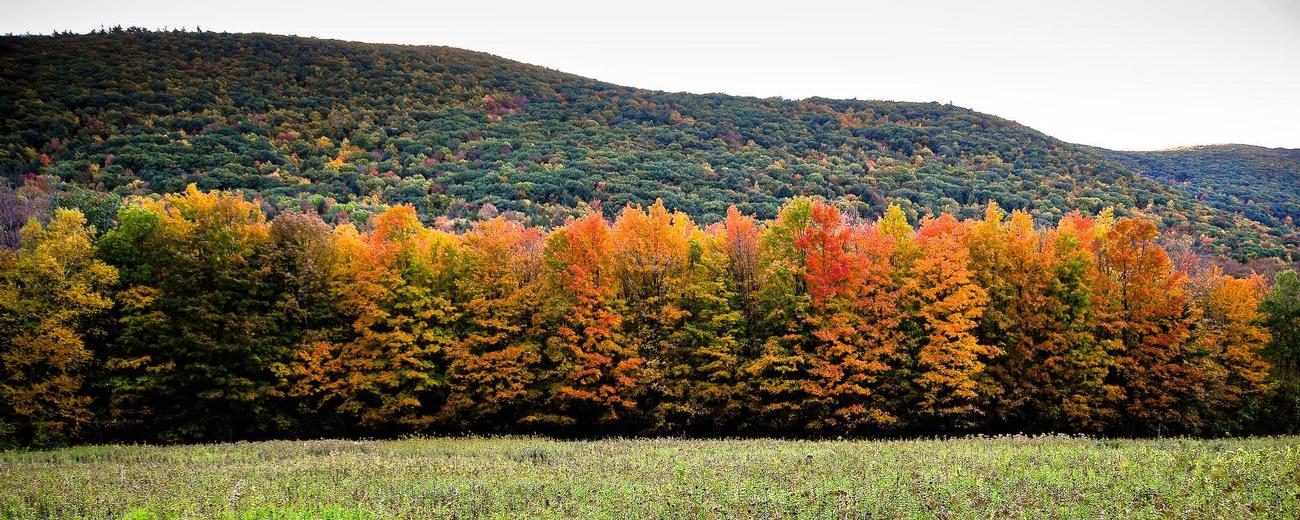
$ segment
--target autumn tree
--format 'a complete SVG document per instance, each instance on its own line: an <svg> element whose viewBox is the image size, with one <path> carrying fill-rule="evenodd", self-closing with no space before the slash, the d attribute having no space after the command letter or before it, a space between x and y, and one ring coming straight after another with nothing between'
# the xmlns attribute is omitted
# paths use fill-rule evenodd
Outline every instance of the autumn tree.
<svg viewBox="0 0 1300 520"><path fill-rule="evenodd" d="M1184 291L1184 274L1174 271L1165 250L1156 243L1157 232L1154 224L1144 219L1126 218L1120 220L1102 236L1098 263L1099 335L1114 358L1113 382L1124 390L1121 409L1128 420L1127 426L1130 430L1156 433L1184 429L1193 430L1203 425L1197 401L1204 393L1203 385L1206 374L1199 355L1190 345L1188 299Z"/></svg>
<svg viewBox="0 0 1300 520"><path fill-rule="evenodd" d="M351 321L350 332L340 341L318 340L304 344L289 369L291 393L311 398L321 410L340 414L355 421L364 429L379 432L410 432L431 428L446 396L446 351L455 341L453 329L459 313L452 298L461 265L459 245L456 237L423 227L411 206L393 206L371 219L372 230L364 235L348 224L337 228L334 245L338 260L332 282L340 310Z"/></svg>
<svg viewBox="0 0 1300 520"><path fill-rule="evenodd" d="M1108 399L1103 381L1108 369L1108 360L1092 334L1092 315L1090 305L1090 284L1094 263L1090 247L1091 236L1083 236L1072 220L1057 231L1046 235L1034 229L1031 217L1025 212L1012 213L1009 220L996 204L990 204L984 219L973 225L969 242L972 270L977 281L991 297L977 331L980 341L1004 352L991 364L988 371L996 386L987 406L1004 428L1100 431L1105 423L1104 402Z"/></svg>
<svg viewBox="0 0 1300 520"><path fill-rule="evenodd" d="M282 213L270 222L268 243L260 250L258 264L266 274L265 283L273 297L268 315L278 357L269 361L279 380L273 393L275 409L274 416L281 429L299 434L344 433L347 427L338 417L313 408L298 396L290 395L287 380L296 353L303 345L336 340L342 336L348 325L338 306L338 297L331 289L331 274L336 269L337 255L334 246L334 230L317 215L310 213Z"/></svg>
<svg viewBox="0 0 1300 520"><path fill-rule="evenodd" d="M984 369L988 359L1001 353L996 347L980 344L974 333L988 300L987 292L973 280L970 268L970 254L965 242L968 237L968 228L949 214L924 222L915 239L919 255L906 271L902 300L910 328L917 390L915 417L919 423L931 423L940 428L965 428L977 424L983 413L979 406L981 391L985 390Z"/></svg>
<svg viewBox="0 0 1300 520"><path fill-rule="evenodd" d="M653 431L667 433L723 434L734 430L745 411L745 400L740 388L741 341L743 310L739 309L729 278L729 250L725 236L696 229L690 235L683 269L673 284L672 307L677 312L676 325L647 359L648 378L647 405L650 409Z"/></svg>
<svg viewBox="0 0 1300 520"><path fill-rule="evenodd" d="M1038 383L1037 389L1040 393L1034 399L1044 421L1063 430L1099 432L1109 428L1118 417L1116 407L1123 394L1122 388L1107 380L1114 363L1113 356L1097 333L1099 317L1107 314L1096 309L1104 304L1104 293L1097 290L1094 284L1098 277L1097 256L1101 237L1110 225L1107 220L1097 221L1075 212L1063 218L1045 239L1050 243L1055 266L1052 275L1054 282L1050 288L1051 301L1048 339L1040 364L1026 367L1024 380Z"/></svg>
<svg viewBox="0 0 1300 520"><path fill-rule="evenodd" d="M541 313L543 286L542 266L545 235L538 229L498 217L480 223L462 237L464 274L457 282L457 292L461 299L456 339L447 347L447 376L448 396L439 420L452 428L486 431L509 429L539 403L540 397L537 385L544 340Z"/></svg>
<svg viewBox="0 0 1300 520"><path fill-rule="evenodd" d="M93 242L94 232L79 211L60 209L45 227L33 219L21 229L19 247L14 251L0 250L0 343L0 443L13 441L21 445L45 446L73 441L92 418L91 399L86 389L84 374L93 357L84 340L92 320L113 306L107 291L117 279L117 271L97 258Z"/></svg>
<svg viewBox="0 0 1300 520"><path fill-rule="evenodd" d="M875 395L877 378L889 369L899 348L897 292L893 284L890 262L893 242L874 227L847 227L836 207L814 201L810 223L794 244L804 256L803 278L810 297L810 307L807 314L811 335L799 345L799 354L806 358L807 375L803 383L809 402L810 429L845 432L892 425L898 420L884 401Z"/></svg>
<svg viewBox="0 0 1300 520"><path fill-rule="evenodd" d="M1050 228L1035 228L1032 213L987 206L983 218L923 217L915 230L902 206L890 205L876 223L861 222L853 206L795 197L767 224L730 209L723 221L703 228L661 203L624 207L612 224L595 212L549 231L520 224L520 213L484 211L466 232L444 219L427 227L413 206L387 206L363 223L332 226L313 213L282 213L268 223L256 202L237 192L203 192L191 185L183 194L130 198L117 210L117 224L99 239L80 212L59 208L46 226L32 218L15 247L0 247L0 442L28 445L58 444L101 432L108 438L176 442L281 436L542 431L571 434L852 435L904 432L946 433L980 428L1120 434L1222 434L1291 429L1300 424L1299 283L1294 271L1282 272L1270 289L1264 278L1230 276L1185 241L1161 239L1154 223L1104 210L1095 219L1074 211Z"/></svg>
<svg viewBox="0 0 1300 520"><path fill-rule="evenodd" d="M726 219L721 225L722 246L726 257L726 275L727 285L734 301L733 305L741 311L741 320L738 326L742 350L742 355L751 356L756 353L758 331L761 315L759 304L760 260L760 240L761 230L756 220L751 216L743 215L734 205L728 208Z"/></svg>
<svg viewBox="0 0 1300 520"><path fill-rule="evenodd" d="M805 257L796 244L812 221L813 200L806 198L796 198L785 204L775 220L760 235L759 261L760 265L758 301L762 316L750 331L762 342L752 359L746 359L743 369L745 393L753 397L747 429L758 432L801 430L809 424L805 378L807 372L806 357L801 354L802 343L810 334L808 312L811 302L805 279Z"/></svg>
<svg viewBox="0 0 1300 520"><path fill-rule="evenodd" d="M641 373L644 362L634 343L629 341L623 330L625 305L619 296L620 288L611 266L613 243L609 224L596 213L572 222L551 234L545 248L546 293L548 297L545 311L549 334L544 353L551 368L546 391L548 400L545 410L526 418L526 422L541 428L588 428L598 425L624 427L636 414L642 388Z"/></svg>
<svg viewBox="0 0 1300 520"><path fill-rule="evenodd" d="M660 200L645 210L631 204L619 214L610 231L610 243L609 270L611 281L619 291L619 300L624 302L626 310L622 327L630 340L636 342L643 356L653 359L658 351L668 347L665 342L667 336L686 315L676 305L689 259L690 239L695 227L684 214L671 214Z"/></svg>
<svg viewBox="0 0 1300 520"><path fill-rule="evenodd" d="M1258 407L1266 391L1269 366L1263 357L1263 351L1270 339L1267 329L1260 325L1258 310L1266 289L1263 277L1239 278L1223 275L1215 265L1197 277L1206 280L1207 291L1197 300L1196 346L1207 354L1206 400L1207 418L1216 433L1232 433L1242 431L1254 421L1261 419Z"/></svg>

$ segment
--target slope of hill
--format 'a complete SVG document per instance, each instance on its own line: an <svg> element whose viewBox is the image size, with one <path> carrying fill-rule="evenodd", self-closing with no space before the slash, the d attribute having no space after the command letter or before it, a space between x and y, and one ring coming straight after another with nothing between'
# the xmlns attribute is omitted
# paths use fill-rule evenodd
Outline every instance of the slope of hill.
<svg viewBox="0 0 1300 520"><path fill-rule="evenodd" d="M13 184L34 183L65 195L63 204L111 204L111 196L178 191L191 182L202 188L239 188L260 196L268 212L313 208L328 218L360 220L384 204L411 203L429 220L452 227L506 210L533 224L554 224L593 205L606 211L659 198L705 222L718 220L730 204L770 219L783 200L795 195L823 196L862 216L878 216L890 202L901 204L913 219L942 210L969 217L991 200L1049 222L1074 209L1092 212L1114 205L1120 214L1142 213L1157 219L1167 230L1192 236L1203 247L1242 258L1283 255L1297 244L1293 227L1227 199L1201 202L1187 192L1134 173L1125 157L1063 142L1013 122L949 105L825 99L789 100L657 92L618 86L475 52L449 48L367 44L256 34L127 31L106 34L0 37L0 170Z"/></svg>
<svg viewBox="0 0 1300 520"><path fill-rule="evenodd" d="M1211 145L1145 152L1106 152L1109 156L1143 175L1161 180L1210 205L1225 211L1240 212L1252 219L1273 226L1281 226L1286 218L1300 221L1300 149L1268 148L1245 145Z"/></svg>

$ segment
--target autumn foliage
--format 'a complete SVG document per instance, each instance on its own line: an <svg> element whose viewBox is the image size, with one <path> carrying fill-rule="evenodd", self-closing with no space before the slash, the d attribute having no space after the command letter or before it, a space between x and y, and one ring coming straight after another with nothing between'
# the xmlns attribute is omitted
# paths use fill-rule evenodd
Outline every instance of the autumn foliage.
<svg viewBox="0 0 1300 520"><path fill-rule="evenodd" d="M390 435L417 432L542 432L559 434L868 435L978 431L1062 431L1119 434L1222 434L1290 427L1265 420L1277 402L1293 398L1294 349L1265 325L1294 307L1261 277L1235 278L1193 257L1171 258L1152 222L1073 213L1050 226L1037 226L1031 215L990 206L982 219L961 220L945 214L912 220L896 206L877 219L866 219L819 200L795 198L769 223L730 210L723 222L703 227L662 204L626 207L612 223L595 213L546 231L496 215L458 233L429 227L410 206L394 206L364 222L330 226L312 214L284 213L270 221L241 194L190 189L181 194L127 200L112 229L97 238L77 211L60 210L48 224L29 223L18 248L0 252L3 342L0 352L3 433L14 443L45 444L88 438L175 441L283 436Z"/></svg>

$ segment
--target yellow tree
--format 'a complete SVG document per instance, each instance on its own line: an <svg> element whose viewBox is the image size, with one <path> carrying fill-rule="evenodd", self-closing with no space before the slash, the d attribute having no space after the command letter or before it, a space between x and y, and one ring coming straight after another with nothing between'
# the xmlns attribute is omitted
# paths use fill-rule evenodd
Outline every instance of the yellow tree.
<svg viewBox="0 0 1300 520"><path fill-rule="evenodd" d="M676 303L688 263L689 242L695 226L684 214L668 212L662 200L645 210L631 204L620 213L611 230L610 272L627 310L623 326L630 340L637 342L642 355L653 361L657 352L667 347L664 343L669 333L674 330L685 316Z"/></svg>
<svg viewBox="0 0 1300 520"><path fill-rule="evenodd" d="M450 328L458 313L451 299L459 262L459 250L456 237L423 227L411 206L393 206L373 218L371 232L365 236L368 254L351 259L356 263L343 267L350 270L351 280L343 286L341 305L354 313L354 338L343 349L347 395L340 410L359 416L363 425L374 427L397 427L417 430L430 426L445 394L443 366L444 350L452 341Z"/></svg>
<svg viewBox="0 0 1300 520"><path fill-rule="evenodd" d="M745 393L753 397L748 428L755 431L789 431L805 428L809 421L805 380L807 367L801 351L803 341L811 335L807 317L810 301L804 276L804 255L799 249L797 242L811 223L813 201L807 197L789 200L782 208L776 219L760 235L758 299L761 318L750 330L762 343L757 353L743 365Z"/></svg>
<svg viewBox="0 0 1300 520"><path fill-rule="evenodd" d="M20 231L20 246L11 254L0 253L0 376L0 416L16 434L15 441L25 445L50 445L74 440L82 427L90 420L90 399L82 389L85 369L92 359L92 353L86 348L83 337L91 320L111 307L112 303L106 292L118 277L115 269L96 258L93 242L94 231L79 211L60 209L46 227L33 220Z"/></svg>
<svg viewBox="0 0 1300 520"><path fill-rule="evenodd" d="M1208 280L1208 290L1197 303L1200 318L1198 323L1199 343L1209 354L1210 375L1207 379L1210 413L1218 432L1229 433L1239 432L1261 417L1252 417L1251 413L1259 413L1258 404L1267 390L1270 367L1263 357L1263 352L1271 339L1268 330L1260 324L1259 307L1267 288L1262 277L1239 278L1223 275L1216 265L1201 276Z"/></svg>
<svg viewBox="0 0 1300 520"><path fill-rule="evenodd" d="M969 249L966 244L969 229L950 215L946 215L924 222L915 239L920 254L907 271L903 299L914 324L916 373L915 382L919 390L916 413L920 421L931 421L940 427L964 428L975 425L980 418L981 381L986 361L1001 352L995 347L981 344L973 333L988 301L987 292L974 282L970 268Z"/></svg>
<svg viewBox="0 0 1300 520"><path fill-rule="evenodd" d="M698 231L685 214L669 212L661 200L644 210L632 204L623 210L612 226L611 272L627 310L623 324L627 340L634 343L645 364L642 370L643 406L651 415L652 427L660 432L712 431L737 413L733 400L735 373L735 339L730 329L737 316L729 310L730 300L721 270L724 265L720 244L712 236Z"/></svg>
<svg viewBox="0 0 1300 520"><path fill-rule="evenodd" d="M1037 354L1040 361L1026 364L1018 382L1031 395L1029 405L1037 410L1045 423L1059 429L1096 432L1104 430L1117 418L1116 404L1122 399L1123 388L1106 381L1114 361L1104 342L1096 335L1105 293L1096 291L1094 283L1098 276L1097 255L1107 225L1075 212L1063 218L1045 238L1053 265L1048 299L1043 299L1046 333Z"/></svg>
<svg viewBox="0 0 1300 520"><path fill-rule="evenodd" d="M696 229L692 232L687 249L686 264L673 284L671 309L676 315L676 324L646 362L654 374L649 377L648 402L652 414L654 431L665 433L721 434L731 431L744 412L744 403L739 392L739 358L742 311L737 308L728 274L729 267L727 242L719 227L713 234Z"/></svg>
<svg viewBox="0 0 1300 520"><path fill-rule="evenodd" d="M996 205L991 203L984 219L972 225L969 246L976 281L989 292L990 300L977 332L981 342L1004 351L988 369L997 387L988 406L1005 427L1051 430L1098 430L1102 426L1094 413L1106 398L1102 381L1107 372L1106 357L1092 334L1089 285L1093 266L1091 251L1080 245L1077 234L1068 230L1049 236L1034 229L1031 216L1018 210L1008 219Z"/></svg>

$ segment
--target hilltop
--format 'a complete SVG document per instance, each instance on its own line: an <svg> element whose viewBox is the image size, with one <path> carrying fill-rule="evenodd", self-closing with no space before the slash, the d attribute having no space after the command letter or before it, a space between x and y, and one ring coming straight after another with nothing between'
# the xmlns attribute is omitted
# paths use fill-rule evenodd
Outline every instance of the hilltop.
<svg viewBox="0 0 1300 520"><path fill-rule="evenodd" d="M946 104L816 99L795 100L660 92L610 84L477 52L445 47L385 45L258 34L127 31L82 35L0 37L0 171L10 182L82 208L104 230L118 197L179 191L192 182L203 189L241 189L259 198L266 213L313 209L330 220L360 221L385 205L411 203L426 221L453 228L506 211L531 224L554 225L593 208L610 213L629 203L647 204L658 198L706 223L720 220L728 205L770 219L783 201L800 194L833 200L852 216L877 217L891 203L900 204L912 220L941 212L973 217L989 202L1029 212L1046 224L1075 209L1092 213L1113 205L1119 214L1153 217L1168 233L1188 235L1200 249L1241 258L1284 256L1300 244L1293 224L1283 218L1297 203L1290 191L1245 201L1233 191L1242 175L1205 165L1187 185L1171 184L1144 157L1069 144L1012 121Z"/></svg>

